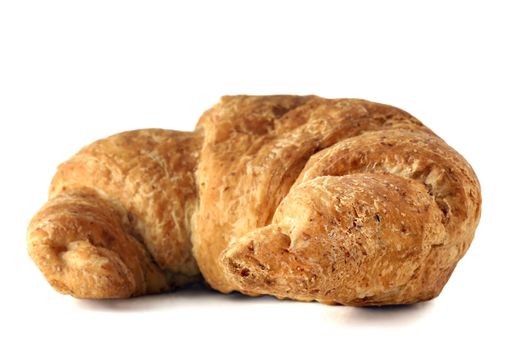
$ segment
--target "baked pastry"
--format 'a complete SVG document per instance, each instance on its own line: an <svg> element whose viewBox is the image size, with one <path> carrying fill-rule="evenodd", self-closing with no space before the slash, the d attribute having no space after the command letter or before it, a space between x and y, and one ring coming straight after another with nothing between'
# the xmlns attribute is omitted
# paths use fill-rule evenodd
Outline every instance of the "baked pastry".
<svg viewBox="0 0 525 350"><path fill-rule="evenodd" d="M211 287L225 293L236 291L251 295L268 294L278 297L350 305L375 305L413 303L434 298L440 293L458 262L468 249L480 216L481 198L479 182L466 160L414 117L395 107L354 99L325 99L314 96L227 96L201 117L194 132L187 133L157 129L139 130L118 134L91 144L60 166L51 184L49 200L31 221L28 232L28 252L51 285L60 292L83 298L121 298L166 291L203 276Z"/></svg>

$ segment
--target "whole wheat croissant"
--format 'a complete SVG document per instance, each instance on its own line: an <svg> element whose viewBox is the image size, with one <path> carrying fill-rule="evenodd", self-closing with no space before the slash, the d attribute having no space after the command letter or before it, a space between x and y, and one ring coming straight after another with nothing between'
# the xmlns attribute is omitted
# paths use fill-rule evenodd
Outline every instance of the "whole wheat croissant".
<svg viewBox="0 0 525 350"><path fill-rule="evenodd" d="M481 197L479 183L471 167L460 155L414 117L394 107L355 99L325 99L314 96L236 96L224 98L201 117L193 133L153 129L131 131L112 136L89 145L59 167L50 187L49 201L33 218L28 231L28 252L51 285L60 292L83 298L121 298L165 291L203 276L210 286L224 293L236 290L249 295L268 294L283 298L355 305L413 303L437 297L471 242L480 216Z"/></svg>

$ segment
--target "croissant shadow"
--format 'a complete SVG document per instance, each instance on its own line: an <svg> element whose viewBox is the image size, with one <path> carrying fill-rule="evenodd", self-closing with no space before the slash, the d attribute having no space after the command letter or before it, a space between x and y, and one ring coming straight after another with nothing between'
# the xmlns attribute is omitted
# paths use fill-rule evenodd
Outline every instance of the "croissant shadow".
<svg viewBox="0 0 525 350"><path fill-rule="evenodd" d="M332 318L338 322L350 326L368 327L369 326L399 326L411 324L416 322L430 312L434 306L434 301L428 301L414 304L398 305L370 306L362 307L348 307L340 306L335 308L338 315Z"/></svg>
<svg viewBox="0 0 525 350"><path fill-rule="evenodd" d="M173 292L159 295L152 295L126 299L104 300L80 299L74 299L75 306L80 309L92 312L115 312L119 313L152 312L164 310L176 310L180 308L193 308L197 310L201 308L217 307L248 306L256 304L295 303L287 300L283 301L268 295L253 297L247 296L237 292L226 294L219 293L201 282L190 285ZM378 325L383 325L387 326L409 324L417 321L432 309L433 301L408 305L370 306L366 307L331 306L310 303L314 313L314 306L326 308L329 319L342 325L364 327Z"/></svg>
<svg viewBox="0 0 525 350"><path fill-rule="evenodd" d="M229 294L223 294L212 289L202 283L197 283L178 289L174 292L157 295L149 295L126 299L109 299L105 300L83 299L74 299L76 306L81 309L97 312L142 312L163 310L176 309L180 307L208 307L212 305L217 305L230 306L231 304L248 303L270 303L276 301L275 297L263 295L255 297L247 296L237 292Z"/></svg>

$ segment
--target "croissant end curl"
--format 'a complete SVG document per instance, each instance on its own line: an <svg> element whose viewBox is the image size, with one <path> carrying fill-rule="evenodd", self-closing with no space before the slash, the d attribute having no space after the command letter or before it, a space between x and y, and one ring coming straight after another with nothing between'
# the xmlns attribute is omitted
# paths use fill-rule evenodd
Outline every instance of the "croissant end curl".
<svg viewBox="0 0 525 350"><path fill-rule="evenodd" d="M431 299L439 294L472 241L480 217L481 197L479 181L466 160L414 117L394 107L356 99L325 99L314 96L227 96L201 117L194 132L149 129L125 132L92 143L61 165L51 183L48 201L29 224L27 243L30 255L47 280L57 291L81 298L124 298L167 291L203 277L211 287L224 293L238 291L250 295L269 294L281 298L350 305L408 304Z"/></svg>

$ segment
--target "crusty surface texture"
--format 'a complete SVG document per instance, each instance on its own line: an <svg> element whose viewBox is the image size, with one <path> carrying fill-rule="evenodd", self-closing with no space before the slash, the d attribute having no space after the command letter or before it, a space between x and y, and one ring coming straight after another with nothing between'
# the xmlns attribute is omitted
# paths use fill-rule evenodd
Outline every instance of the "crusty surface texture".
<svg viewBox="0 0 525 350"><path fill-rule="evenodd" d="M205 135L197 172L200 201L192 237L194 253L202 273L211 286L223 292L237 290L250 295L271 294L277 297L354 305L393 304L412 303L433 298L439 294L457 263L469 246L479 219L481 199L478 181L472 169L462 157L414 117L394 107L353 99L323 99L318 97L272 96L268 97L236 96L223 98L221 102L203 115L199 123Z"/></svg>
<svg viewBox="0 0 525 350"><path fill-rule="evenodd" d="M227 96L203 115L193 133L153 129L122 133L91 144L60 166L51 186L49 201L30 223L28 238L29 252L52 286L62 292L85 298L119 298L165 291L199 277L199 271L210 286L224 293L239 291L249 295L268 294L283 298L350 305L376 305L414 303L438 296L455 267L470 245L480 216L481 198L479 183L471 167L460 155L414 117L394 107L357 99L325 99L315 96Z"/></svg>
<svg viewBox="0 0 525 350"><path fill-rule="evenodd" d="M148 129L121 133L93 143L83 149L59 167L50 187L48 202L33 219L29 227L28 238L29 253L50 283L59 291L83 298L118 298L165 291L173 286L180 285L199 276L199 270L191 252L190 225L191 216L197 203L195 179L195 171L202 138L199 134L156 129Z"/></svg>

